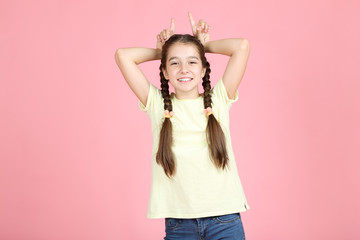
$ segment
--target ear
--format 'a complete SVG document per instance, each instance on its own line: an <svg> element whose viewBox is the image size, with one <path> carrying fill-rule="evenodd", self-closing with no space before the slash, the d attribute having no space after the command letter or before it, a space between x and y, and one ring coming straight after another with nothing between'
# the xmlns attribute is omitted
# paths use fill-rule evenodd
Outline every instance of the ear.
<svg viewBox="0 0 360 240"><path fill-rule="evenodd" d="M204 77L206 72L206 68L203 68L202 71L201 77L203 78Z"/></svg>
<svg viewBox="0 0 360 240"><path fill-rule="evenodd" d="M162 68L162 71L165 78L167 81L169 79L168 74L166 70L167 69Z"/></svg>

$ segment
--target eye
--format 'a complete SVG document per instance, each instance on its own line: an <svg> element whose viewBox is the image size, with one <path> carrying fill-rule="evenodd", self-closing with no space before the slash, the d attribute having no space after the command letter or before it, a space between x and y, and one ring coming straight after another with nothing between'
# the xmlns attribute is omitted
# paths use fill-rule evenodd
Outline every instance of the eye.
<svg viewBox="0 0 360 240"><path fill-rule="evenodd" d="M170 65L177 65L179 63L175 62L171 62L173 63L170 63Z"/></svg>
<svg viewBox="0 0 360 240"><path fill-rule="evenodd" d="M193 61L191 61L190 64L197 64L197 62Z"/></svg>

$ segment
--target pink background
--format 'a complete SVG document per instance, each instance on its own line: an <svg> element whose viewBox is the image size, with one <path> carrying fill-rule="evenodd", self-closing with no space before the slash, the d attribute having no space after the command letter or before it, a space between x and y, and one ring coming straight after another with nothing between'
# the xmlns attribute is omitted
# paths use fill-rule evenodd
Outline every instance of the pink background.
<svg viewBox="0 0 360 240"><path fill-rule="evenodd" d="M360 60L359 1L324 0L288 1L284 0L220 1L138 1L49 1L0 1L0 240L33 240L164 239L164 219L146 219L146 213L150 188L151 131L149 118L138 107L138 101L125 82L115 62L114 53L117 48L134 46L155 47L157 33L169 26L171 16L175 18L177 33L191 33L186 11L191 11L196 19L203 18L212 26L211 39L234 37L245 37L250 41L251 51L246 72L239 88L239 100L231 109L231 125L234 149L240 176L251 210L241 214L247 239L293 239L360 239L359 175L360 145L360 83L359 64ZM228 57L208 54L212 69L211 78L214 84L222 74ZM150 80L158 86L158 60L140 65Z"/></svg>

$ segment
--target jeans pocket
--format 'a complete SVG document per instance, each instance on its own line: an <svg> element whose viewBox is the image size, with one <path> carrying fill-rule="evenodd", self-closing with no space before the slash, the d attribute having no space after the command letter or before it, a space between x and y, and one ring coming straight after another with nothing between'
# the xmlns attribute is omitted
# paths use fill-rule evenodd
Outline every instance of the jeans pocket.
<svg viewBox="0 0 360 240"><path fill-rule="evenodd" d="M171 218L165 218L165 225L167 230L173 230L177 228L177 226L178 228L181 222L181 219Z"/></svg>
<svg viewBox="0 0 360 240"><path fill-rule="evenodd" d="M220 223L228 223L233 222L240 219L240 213L232 213L234 214L230 214L218 216L214 217L215 220Z"/></svg>

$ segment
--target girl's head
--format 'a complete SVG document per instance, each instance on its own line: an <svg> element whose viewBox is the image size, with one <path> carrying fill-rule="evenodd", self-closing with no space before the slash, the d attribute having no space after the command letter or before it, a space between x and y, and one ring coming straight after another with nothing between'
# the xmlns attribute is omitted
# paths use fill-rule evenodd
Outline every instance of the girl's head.
<svg viewBox="0 0 360 240"><path fill-rule="evenodd" d="M175 90L177 97L181 99L188 98L194 98L198 97L198 84L201 82L205 75L208 64L205 54L204 47L198 39L188 34L184 35L175 34L166 41L162 49L161 70L165 79L168 80Z"/></svg>
<svg viewBox="0 0 360 240"><path fill-rule="evenodd" d="M200 41L195 37L191 35L187 34L174 34L166 41L162 48L162 54L161 63L166 69L166 63L168 56L169 49L175 44L186 44L195 48L199 55L201 59L201 62L204 68L206 68L206 64L207 60L206 60L204 47Z"/></svg>
<svg viewBox="0 0 360 240"><path fill-rule="evenodd" d="M164 101L164 110L172 111L172 104L169 89L169 80L176 92L177 98L194 98L198 96L198 84L202 79L202 85L204 89L203 100L205 109L212 106L211 96L210 65L205 56L205 52L204 47L196 37L186 34L185 35L175 34L170 37L165 43L162 48L162 55L160 68L161 91ZM209 154L216 167L224 169L228 163L228 158L224 134L220 125L212 113L208 118L208 123L206 129L207 138L210 154ZM160 133L159 147L156 157L156 162L164 168L165 174L169 177L174 176L176 167L174 155L171 148L172 144L172 126L170 118L165 118Z"/></svg>

